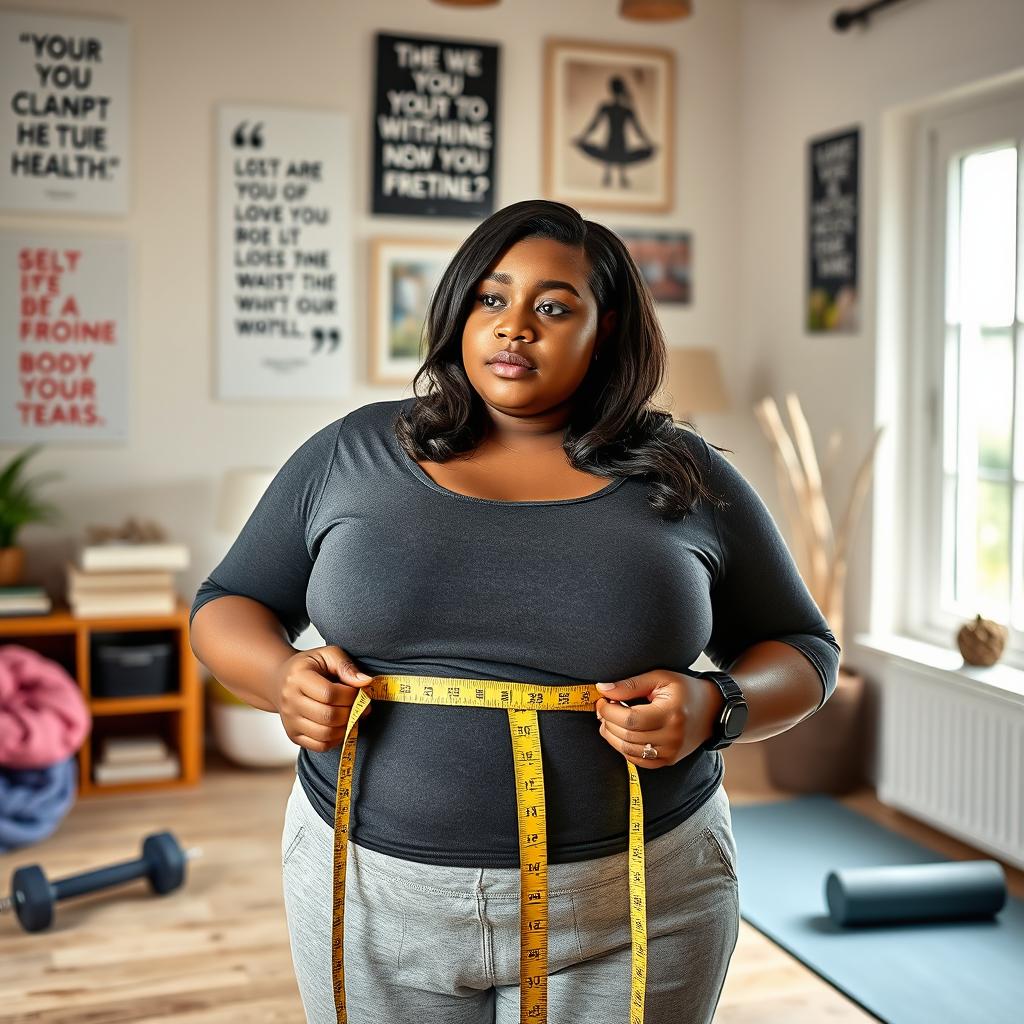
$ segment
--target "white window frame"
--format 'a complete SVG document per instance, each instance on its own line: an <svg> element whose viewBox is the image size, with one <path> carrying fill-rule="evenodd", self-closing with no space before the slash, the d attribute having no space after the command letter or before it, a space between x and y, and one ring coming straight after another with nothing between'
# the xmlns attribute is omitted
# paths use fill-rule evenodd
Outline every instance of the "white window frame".
<svg viewBox="0 0 1024 1024"><path fill-rule="evenodd" d="M1014 92L919 114L916 124L914 182L919 191L915 205L912 256L917 271L912 276L914 325L909 362L911 407L904 466L908 467L909 503L904 527L907 540L905 598L901 634L948 648L955 645L955 632L971 613L954 614L941 608L941 561L933 555L943 546L943 430L947 414L944 382L946 251L950 189L957 185L956 176L948 172L950 160L958 154L1015 142L1018 150L1016 251L1017 255L1016 318L1012 329L1018 385L1024 370L1024 334L1020 316L1024 295L1024 232L1021 225L1024 190L1024 91L1018 87ZM1020 548L1020 521L1024 513L1024 484L1015 485L1012 509L1017 546L1010 554L1015 593L1021 594L1024 553ZM1009 637L1001 663L1024 669L1024 633L1009 621ZM1019 466L1024 442L1024 410L1017 408L1014 425L1013 459Z"/></svg>

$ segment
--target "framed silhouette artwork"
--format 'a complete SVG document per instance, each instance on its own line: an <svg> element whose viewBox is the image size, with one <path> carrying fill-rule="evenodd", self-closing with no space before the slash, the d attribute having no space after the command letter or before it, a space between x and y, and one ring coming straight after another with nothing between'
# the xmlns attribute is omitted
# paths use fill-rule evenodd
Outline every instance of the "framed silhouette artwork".
<svg viewBox="0 0 1024 1024"><path fill-rule="evenodd" d="M669 211L673 208L674 102L674 53L666 49L549 38L545 44L545 131L544 184L546 197L576 206L621 211Z"/></svg>

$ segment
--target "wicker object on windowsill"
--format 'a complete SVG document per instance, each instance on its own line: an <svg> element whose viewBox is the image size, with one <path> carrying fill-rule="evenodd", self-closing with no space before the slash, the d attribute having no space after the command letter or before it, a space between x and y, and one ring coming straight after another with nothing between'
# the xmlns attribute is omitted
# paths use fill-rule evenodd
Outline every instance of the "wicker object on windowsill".
<svg viewBox="0 0 1024 1024"><path fill-rule="evenodd" d="M966 664L987 667L994 665L1002 655L1008 638L1008 630L1006 626L977 614L974 620L966 623L959 629L957 636L958 647Z"/></svg>

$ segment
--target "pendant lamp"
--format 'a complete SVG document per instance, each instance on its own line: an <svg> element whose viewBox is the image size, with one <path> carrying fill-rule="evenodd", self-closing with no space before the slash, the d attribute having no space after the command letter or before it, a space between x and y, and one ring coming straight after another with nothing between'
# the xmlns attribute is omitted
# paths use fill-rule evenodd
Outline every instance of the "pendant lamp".
<svg viewBox="0 0 1024 1024"><path fill-rule="evenodd" d="M691 0L621 0L620 13L623 17L644 21L680 19L687 17L692 13L692 5Z"/></svg>

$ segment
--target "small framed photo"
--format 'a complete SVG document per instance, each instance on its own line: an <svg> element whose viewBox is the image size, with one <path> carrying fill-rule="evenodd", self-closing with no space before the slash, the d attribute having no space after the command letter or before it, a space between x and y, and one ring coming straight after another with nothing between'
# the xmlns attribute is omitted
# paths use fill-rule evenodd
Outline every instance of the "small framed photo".
<svg viewBox="0 0 1024 1024"><path fill-rule="evenodd" d="M545 188L547 197L576 206L625 211L667 211L673 208L674 99L675 79L673 51L665 49L549 38L545 45Z"/></svg>
<svg viewBox="0 0 1024 1024"><path fill-rule="evenodd" d="M692 241L690 232L646 231L616 231L638 266L653 297L657 302L690 305L692 301L691 266L692 258Z"/></svg>
<svg viewBox="0 0 1024 1024"><path fill-rule="evenodd" d="M412 238L371 238L370 325L371 356L369 374L371 383L383 385L408 385L427 354L423 332L428 302L444 270L454 255L460 241Z"/></svg>

